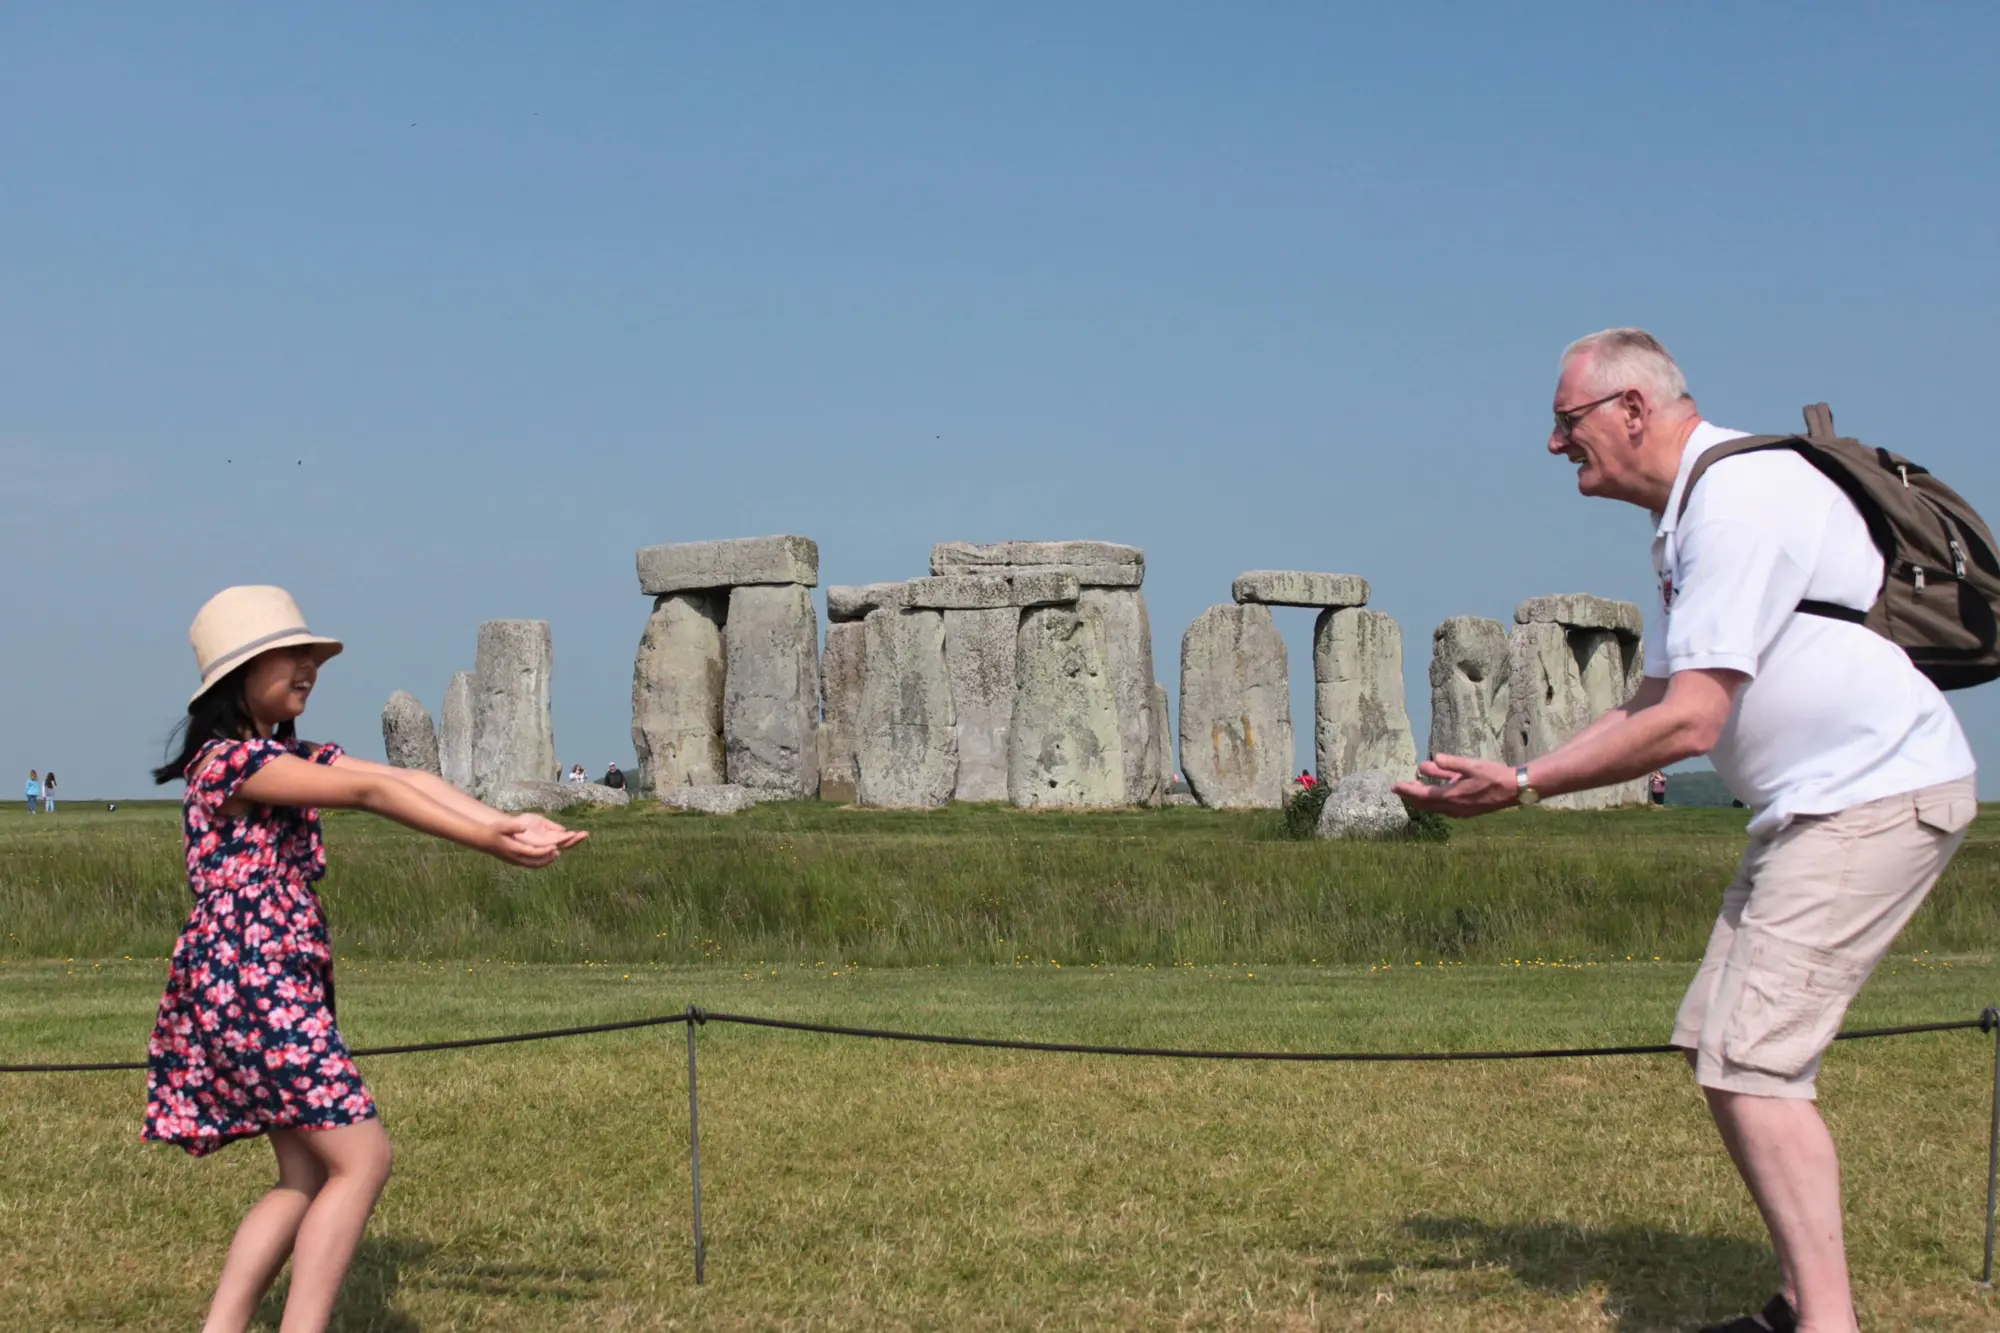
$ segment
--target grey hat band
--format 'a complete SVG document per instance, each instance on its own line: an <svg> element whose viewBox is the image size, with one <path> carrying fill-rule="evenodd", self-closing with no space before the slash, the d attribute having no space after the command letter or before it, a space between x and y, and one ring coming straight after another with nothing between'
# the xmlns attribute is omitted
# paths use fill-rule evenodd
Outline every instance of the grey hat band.
<svg viewBox="0 0 2000 1333"><path fill-rule="evenodd" d="M282 639L303 635L312 637L309 628L302 625L269 633L240 646L218 657L208 664L203 674L204 681L211 678L218 672L259 649Z"/></svg>

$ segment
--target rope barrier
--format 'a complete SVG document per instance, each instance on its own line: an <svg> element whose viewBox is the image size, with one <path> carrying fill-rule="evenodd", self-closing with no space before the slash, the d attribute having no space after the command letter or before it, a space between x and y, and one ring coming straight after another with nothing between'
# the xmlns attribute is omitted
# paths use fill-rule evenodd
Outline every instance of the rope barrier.
<svg viewBox="0 0 2000 1333"><path fill-rule="evenodd" d="M1611 1057L1680 1053L1681 1048L1663 1044L1517 1050L1438 1052L1288 1052L1120 1046L912 1032L707 1011L690 1004L684 1013L556 1029L359 1049L351 1053L358 1058L522 1043L677 1024L685 1025L688 1053L690 1177L693 1193L694 1275L697 1286L704 1282L706 1247L702 1221L696 1028L714 1023L876 1040L1015 1051L1198 1060L1315 1063L1391 1063L1505 1061ZM2000 1218L2000 1037L1996 1037L1994 1088L1990 1128L1984 1283L1992 1285L1996 1250L1996 1218ZM1840 1032L1834 1040L1861 1040L1978 1029L1987 1034L2000 1033L2000 1009L1988 1006L1976 1019L1931 1022ZM144 1070L145 1062L0 1064L0 1074L71 1073Z"/></svg>
<svg viewBox="0 0 2000 1333"><path fill-rule="evenodd" d="M539 1041L676 1024L727 1024L867 1039L1032 1052L1201 1060L1312 1063L1377 1063L1470 1062L1615 1057L1679 1053L1681 1048L1667 1044L1538 1049L1422 1052L1300 1052L1125 1046L910 1032L709 1011L691 1006L685 1013L547 1030L355 1049L351 1053L356 1059ZM2000 1022L2000 1011L1989 1009L1976 1019L1934 1022L1841 1032L1834 1040L1858 1040L1975 1029L1991 1033ZM0 1064L0 1074L113 1072L146 1070L145 1061L129 1062Z"/></svg>

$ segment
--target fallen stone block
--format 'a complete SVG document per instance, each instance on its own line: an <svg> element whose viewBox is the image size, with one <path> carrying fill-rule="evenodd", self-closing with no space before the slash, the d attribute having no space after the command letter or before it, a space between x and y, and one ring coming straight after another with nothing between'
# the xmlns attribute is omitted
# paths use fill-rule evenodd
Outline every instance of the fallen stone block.
<svg viewBox="0 0 2000 1333"><path fill-rule="evenodd" d="M1410 821L1407 809L1393 790L1390 774L1371 769L1349 774L1333 784L1328 792L1316 830L1318 837L1330 839L1379 838L1395 834L1407 827Z"/></svg>
<svg viewBox="0 0 2000 1333"><path fill-rule="evenodd" d="M1355 575L1299 571L1259 570L1238 575L1232 586L1232 597L1237 603L1330 608L1360 607L1366 604L1371 593L1367 579Z"/></svg>
<svg viewBox="0 0 2000 1333"><path fill-rule="evenodd" d="M659 794L659 803L671 809L714 815L726 815L745 811L770 798L769 794L734 784L680 787Z"/></svg>
<svg viewBox="0 0 2000 1333"><path fill-rule="evenodd" d="M641 592L651 597L688 590L710 590L752 585L792 584L817 586L819 557L815 541L795 534L774 536L681 543L639 548L636 559Z"/></svg>
<svg viewBox="0 0 2000 1333"><path fill-rule="evenodd" d="M631 800L627 792L593 783L524 781L501 784L485 798L486 804L506 813L540 812L554 813L580 806L625 806Z"/></svg>

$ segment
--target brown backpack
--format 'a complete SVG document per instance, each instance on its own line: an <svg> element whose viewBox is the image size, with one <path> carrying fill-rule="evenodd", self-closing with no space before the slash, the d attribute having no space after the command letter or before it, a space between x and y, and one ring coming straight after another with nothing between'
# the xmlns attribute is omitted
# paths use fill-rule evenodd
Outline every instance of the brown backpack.
<svg viewBox="0 0 2000 1333"><path fill-rule="evenodd" d="M1872 606L1863 610L1810 599L1799 602L1798 611L1863 625L1902 647L1919 670L1943 690L1965 688L2000 677L2000 625L2000 562L1989 526L1959 494L1922 467L1894 453L1835 435L1830 407L1821 402L1804 408L1807 431L1801 436L1749 436L1709 449L1697 462L1684 488L1679 511L1683 513L1697 481L1716 463L1738 454L1776 449L1792 449L1840 487L1856 505L1884 562L1884 582Z"/></svg>

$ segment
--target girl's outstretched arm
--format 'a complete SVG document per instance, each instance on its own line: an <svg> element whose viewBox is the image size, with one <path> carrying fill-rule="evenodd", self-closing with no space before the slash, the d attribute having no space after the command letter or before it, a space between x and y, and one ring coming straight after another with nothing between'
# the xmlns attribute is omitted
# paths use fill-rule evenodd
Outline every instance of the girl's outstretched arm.
<svg viewBox="0 0 2000 1333"><path fill-rule="evenodd" d="M559 844L536 840L527 817L516 817L491 825L446 807L409 783L360 768L314 764L290 754L273 758L237 788L238 799L268 805L366 810L425 833L456 842L517 865L534 868L550 865L561 852Z"/></svg>
<svg viewBox="0 0 2000 1333"><path fill-rule="evenodd" d="M528 841L550 842L564 850L583 840L588 834L569 830L554 821L533 812L517 817L494 809L433 774L419 770L405 769L364 760L343 753L332 762L334 768L377 774L406 783L447 809L489 826L505 825L518 819L524 821Z"/></svg>

